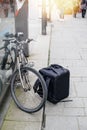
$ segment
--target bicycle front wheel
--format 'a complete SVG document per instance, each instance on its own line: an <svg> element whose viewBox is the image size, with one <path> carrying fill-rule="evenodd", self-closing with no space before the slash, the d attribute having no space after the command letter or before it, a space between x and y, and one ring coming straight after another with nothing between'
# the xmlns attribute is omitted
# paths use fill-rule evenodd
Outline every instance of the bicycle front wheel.
<svg viewBox="0 0 87 130"><path fill-rule="evenodd" d="M35 69L28 67L24 67L20 69L21 73L21 77L20 77L18 69L15 73L14 73L12 78L11 85L11 92L13 99L18 107L23 111L27 112L28 113L33 113L39 111L44 105L47 99L47 88L44 80L40 74L40 73L35 70ZM34 86L35 85L37 78L41 84L41 86L42 96L40 96L36 91L35 93Z"/></svg>

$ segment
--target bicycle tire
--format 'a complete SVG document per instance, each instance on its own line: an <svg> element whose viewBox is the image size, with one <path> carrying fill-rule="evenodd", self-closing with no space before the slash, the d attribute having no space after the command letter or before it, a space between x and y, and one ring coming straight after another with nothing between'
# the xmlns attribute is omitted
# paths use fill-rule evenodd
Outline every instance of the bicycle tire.
<svg viewBox="0 0 87 130"><path fill-rule="evenodd" d="M4 70L7 62L8 57L8 53L5 53L5 54L2 59L1 64L1 69Z"/></svg>
<svg viewBox="0 0 87 130"><path fill-rule="evenodd" d="M29 113L33 113L38 111L43 107L46 102L47 98L47 89L46 84L43 78L40 73L35 70L35 69L28 67L22 67L20 71L21 71L21 74L26 73L29 75L28 79L31 80L32 86L34 85L35 81L34 84L33 81L35 80L36 82L37 77L41 83L42 87L43 95L41 98L36 92L35 94L33 86L29 91L28 89L28 91L24 91L24 90L21 86L21 81L18 80L20 80L19 76L19 72L17 69L14 73L12 77L11 84L11 91L12 97L14 101L18 107L20 109L25 112ZM30 81L27 81L29 82L29 86L30 84L31 86ZM35 75L36 77L36 79L34 79L34 78ZM19 86L17 85L20 84ZM32 77L33 75L33 79ZM32 100L33 98L33 102ZM40 103L39 101L40 99ZM30 100L30 104L29 102ZM27 95L24 95L25 94Z"/></svg>

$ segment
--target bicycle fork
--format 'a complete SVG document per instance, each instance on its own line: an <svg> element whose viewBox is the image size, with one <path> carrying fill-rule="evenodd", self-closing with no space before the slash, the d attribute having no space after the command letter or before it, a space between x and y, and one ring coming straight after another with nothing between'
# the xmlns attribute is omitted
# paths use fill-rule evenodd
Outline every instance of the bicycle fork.
<svg viewBox="0 0 87 130"><path fill-rule="evenodd" d="M25 92L29 91L31 89L31 85L29 80L27 76L26 78L26 75L23 75L25 79L24 79L26 83L27 87L25 87L23 80L22 74L21 71L21 64L19 60L18 60L17 64L18 62L18 69L20 78L21 84ZM26 71L25 73L27 73Z"/></svg>

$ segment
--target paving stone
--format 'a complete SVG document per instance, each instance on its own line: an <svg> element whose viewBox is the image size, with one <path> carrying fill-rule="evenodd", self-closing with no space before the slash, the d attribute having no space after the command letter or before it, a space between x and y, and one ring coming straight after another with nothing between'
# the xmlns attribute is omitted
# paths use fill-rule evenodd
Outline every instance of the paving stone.
<svg viewBox="0 0 87 130"><path fill-rule="evenodd" d="M70 85L69 94L69 98L70 96L73 100L73 96L74 97L78 96L76 95L76 91L74 85L72 88Z"/></svg>
<svg viewBox="0 0 87 130"><path fill-rule="evenodd" d="M76 82L82 82L83 81L83 77L82 76L76 77L72 77L71 75L71 81ZM74 82L74 84L75 84L75 83Z"/></svg>
<svg viewBox="0 0 87 130"><path fill-rule="evenodd" d="M87 60L83 59L86 65L87 65Z"/></svg>
<svg viewBox="0 0 87 130"><path fill-rule="evenodd" d="M82 77L82 82L87 82L87 77Z"/></svg>
<svg viewBox="0 0 87 130"><path fill-rule="evenodd" d="M73 38L73 45L71 41L70 43L70 39L64 39L66 40L61 39L57 39L54 37L52 37L52 41L50 42L55 42L53 43L57 42L56 46L55 44L51 44L51 50L53 48L54 50L55 47L59 48L63 48L64 45L64 48L68 48L72 46L74 49L76 47L76 43L75 43ZM66 45L66 46L65 47L65 45Z"/></svg>
<svg viewBox="0 0 87 130"><path fill-rule="evenodd" d="M56 103L58 104L53 104L49 102L47 102L46 107L46 113L47 117L49 115L54 115L52 116L56 115L54 116L58 115L62 115L64 107L64 103L62 102Z"/></svg>
<svg viewBox="0 0 87 130"><path fill-rule="evenodd" d="M29 114L20 110L13 101L12 101L9 108L5 118L5 120L9 120L20 121L25 121L23 122L28 121L40 121L38 122L42 121L42 108L40 111L33 114Z"/></svg>
<svg viewBox="0 0 87 130"><path fill-rule="evenodd" d="M82 98L68 98L72 100L71 102L65 102L64 105L65 108L83 108L84 106L84 104Z"/></svg>
<svg viewBox="0 0 87 130"><path fill-rule="evenodd" d="M81 58L81 59L86 60L87 58L87 57L86 53L80 52Z"/></svg>
<svg viewBox="0 0 87 130"><path fill-rule="evenodd" d="M83 60L86 60L87 58L87 52L86 54L87 48L83 48L85 49L81 49L80 54Z"/></svg>
<svg viewBox="0 0 87 130"><path fill-rule="evenodd" d="M70 67L70 68L75 67L79 67L77 66L82 67L86 67L86 64L84 60L78 59L65 59L64 61L64 65Z"/></svg>
<svg viewBox="0 0 87 130"><path fill-rule="evenodd" d="M79 97L85 97L83 98L87 97L87 82L78 82L76 83L75 81L75 86L78 98Z"/></svg>
<svg viewBox="0 0 87 130"><path fill-rule="evenodd" d="M81 48L87 47L87 39L85 38L81 38L79 39L78 37L78 46ZM80 34L81 35L82 37L82 34ZM85 36L83 36L83 37L84 37Z"/></svg>
<svg viewBox="0 0 87 130"><path fill-rule="evenodd" d="M72 67L71 69L70 67L71 76L74 77L86 77L87 75L87 71L86 67Z"/></svg>
<svg viewBox="0 0 87 130"><path fill-rule="evenodd" d="M87 108L87 98L82 98L84 105L85 108Z"/></svg>
<svg viewBox="0 0 87 130"><path fill-rule="evenodd" d="M87 117L78 117L79 129L80 130L87 130Z"/></svg>
<svg viewBox="0 0 87 130"><path fill-rule="evenodd" d="M38 59L38 60L42 60L43 57L43 61L45 58L47 61L48 57L48 53L49 43L49 35L45 37L41 35L39 37L38 35L37 42L32 45L32 49L33 48L30 56L32 57L29 57L33 60Z"/></svg>
<svg viewBox="0 0 87 130"><path fill-rule="evenodd" d="M81 60L71 60L72 66L75 67L86 67L86 65L85 61L80 59Z"/></svg>
<svg viewBox="0 0 87 130"><path fill-rule="evenodd" d="M84 116L85 115L84 110L84 108L67 108L69 109L65 108L64 107L63 115L66 116Z"/></svg>
<svg viewBox="0 0 87 130"><path fill-rule="evenodd" d="M73 65L72 60L62 59L51 58L50 60L50 64L58 64L68 69L69 69L70 65L72 68Z"/></svg>
<svg viewBox="0 0 87 130"><path fill-rule="evenodd" d="M70 48L66 49L66 54L64 55L68 56L65 58L70 59L81 59L80 55L79 54L79 50L78 52L77 48L75 48L71 49L73 48L68 49Z"/></svg>
<svg viewBox="0 0 87 130"><path fill-rule="evenodd" d="M72 97L76 97L76 92L74 83L70 77L70 82L69 93L69 97L74 98Z"/></svg>
<svg viewBox="0 0 87 130"><path fill-rule="evenodd" d="M87 108L85 106L84 110L85 112L85 116L87 116Z"/></svg>
<svg viewBox="0 0 87 130"><path fill-rule="evenodd" d="M78 126L77 119L75 117L71 117L57 116L47 116L46 120L47 122L46 121L46 126L45 130L78 130Z"/></svg>
<svg viewBox="0 0 87 130"><path fill-rule="evenodd" d="M84 113L84 108L77 107L76 105L73 104L73 105L66 107L65 108L62 106L61 105L64 105L64 103L61 102L61 105L60 105L60 103L57 104L57 105L49 105L49 106L46 106L46 114L48 116L50 115L50 116L56 116L56 115L59 115L59 116L84 116L85 113ZM67 102L65 104L67 104ZM70 103L70 102L68 104ZM74 105L74 106L73 105ZM73 107L72 107L73 106Z"/></svg>
<svg viewBox="0 0 87 130"><path fill-rule="evenodd" d="M50 64L58 64L64 66L64 59L60 59L52 58L50 60Z"/></svg>
<svg viewBox="0 0 87 130"><path fill-rule="evenodd" d="M20 122L14 121L4 121L4 123L1 129L2 130L41 130L41 126L39 122L24 122L18 121Z"/></svg>
<svg viewBox="0 0 87 130"><path fill-rule="evenodd" d="M50 57L52 58L61 59L65 59L65 50L61 48L59 49L62 51L55 51L55 49L53 50L54 49L50 50Z"/></svg>
<svg viewBox="0 0 87 130"><path fill-rule="evenodd" d="M81 48L82 55L83 54L87 54L87 48Z"/></svg>
<svg viewBox="0 0 87 130"><path fill-rule="evenodd" d="M56 59L81 59L80 55L79 54L77 50L76 52L76 49L71 50L73 49L69 48L65 49L67 48L59 48L59 51L55 51L55 48L53 51L53 49L49 52L51 53L50 56L51 58L55 58L56 56ZM70 53L69 54L69 52L70 52Z"/></svg>

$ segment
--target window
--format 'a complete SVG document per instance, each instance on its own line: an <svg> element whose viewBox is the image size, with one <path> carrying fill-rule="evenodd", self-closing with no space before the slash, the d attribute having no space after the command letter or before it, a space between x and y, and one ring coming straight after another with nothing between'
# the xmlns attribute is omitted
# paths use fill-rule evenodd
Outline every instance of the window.
<svg viewBox="0 0 87 130"><path fill-rule="evenodd" d="M15 8L14 0L0 0L0 18L13 17L14 15L14 6Z"/></svg>

